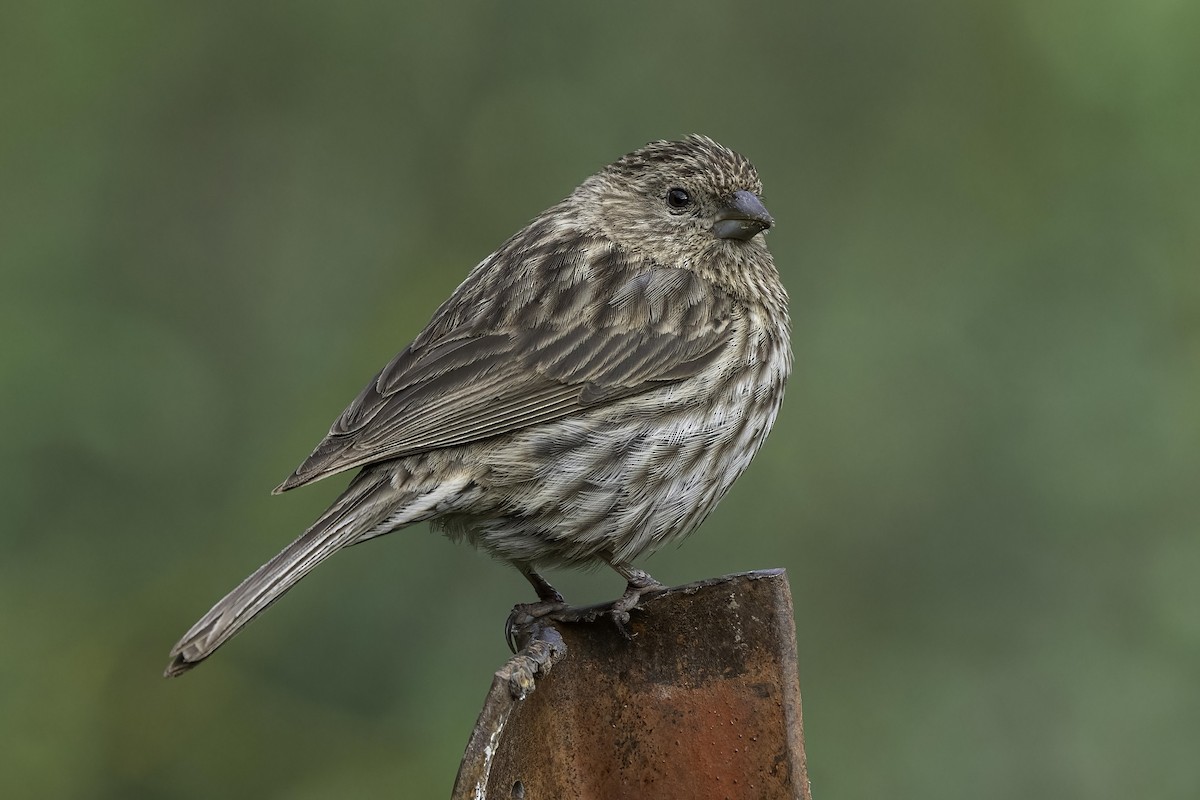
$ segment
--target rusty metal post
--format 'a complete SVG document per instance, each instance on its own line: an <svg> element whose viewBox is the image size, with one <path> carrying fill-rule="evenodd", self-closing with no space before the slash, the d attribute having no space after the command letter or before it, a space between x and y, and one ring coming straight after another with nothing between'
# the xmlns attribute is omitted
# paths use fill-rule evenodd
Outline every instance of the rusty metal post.
<svg viewBox="0 0 1200 800"><path fill-rule="evenodd" d="M645 600L632 613L629 639L608 618L536 628L521 653L497 672L462 762L451 800L619 800L623 798L757 800L781 798L811 800L805 760L793 614L789 587L783 569L733 575L673 588Z"/></svg>

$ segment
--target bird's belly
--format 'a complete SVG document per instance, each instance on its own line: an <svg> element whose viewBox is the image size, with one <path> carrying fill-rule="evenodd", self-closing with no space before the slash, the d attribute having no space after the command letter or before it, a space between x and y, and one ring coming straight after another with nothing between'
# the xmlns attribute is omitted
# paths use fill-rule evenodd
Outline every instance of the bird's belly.
<svg viewBox="0 0 1200 800"><path fill-rule="evenodd" d="M742 379L725 381L718 393L706 390L689 395L683 387L672 387L608 406L595 412L540 425L497 440L488 451L486 487L468 513L455 513L439 520L439 526L454 538L462 538L504 560L547 565L576 565L594 562L600 555L626 562L692 532L716 505L757 452L774 421L781 398L782 374L777 382L752 369Z"/></svg>

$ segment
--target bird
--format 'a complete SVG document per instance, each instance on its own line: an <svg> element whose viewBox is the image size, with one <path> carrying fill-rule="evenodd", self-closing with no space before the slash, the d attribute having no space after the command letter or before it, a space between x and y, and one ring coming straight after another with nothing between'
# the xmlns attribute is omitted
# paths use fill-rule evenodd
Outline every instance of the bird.
<svg viewBox="0 0 1200 800"><path fill-rule="evenodd" d="M476 265L413 341L371 379L300 466L273 491L278 494L345 471L359 469L342 494L306 531L213 606L172 648L165 676L178 676L204 660L324 560L340 550L420 522L514 566L533 586L541 613L567 607L562 596L541 573L547 568L609 566L627 582L614 610L628 612L645 593L663 587L633 561L694 532L746 468L776 421L792 364L788 297L765 240L775 221L764 205L760 177L749 159L707 137L694 134L681 139L652 141L599 170Z"/></svg>

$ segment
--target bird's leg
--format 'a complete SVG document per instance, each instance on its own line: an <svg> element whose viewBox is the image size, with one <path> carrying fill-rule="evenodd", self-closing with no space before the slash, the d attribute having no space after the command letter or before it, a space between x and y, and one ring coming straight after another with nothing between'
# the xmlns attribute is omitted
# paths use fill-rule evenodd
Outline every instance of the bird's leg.
<svg viewBox="0 0 1200 800"><path fill-rule="evenodd" d="M532 585L540 601L546 603L565 604L564 598L545 578L526 564L518 565L519 571Z"/></svg>
<svg viewBox="0 0 1200 800"><path fill-rule="evenodd" d="M505 638L512 652L517 653L520 643L518 639L521 631L539 618L560 612L568 608L563 596L541 575L528 564L515 564L517 568L533 587L539 599L537 603L518 604L514 606L505 623Z"/></svg>

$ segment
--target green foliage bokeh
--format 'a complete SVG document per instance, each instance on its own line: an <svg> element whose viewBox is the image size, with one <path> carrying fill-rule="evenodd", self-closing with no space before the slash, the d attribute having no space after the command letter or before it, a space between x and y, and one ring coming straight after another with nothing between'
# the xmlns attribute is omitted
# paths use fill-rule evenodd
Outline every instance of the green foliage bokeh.
<svg viewBox="0 0 1200 800"><path fill-rule="evenodd" d="M7 6L0 21L0 417L4 426L0 490L0 795L13 798L445 797L492 671L506 655L500 628L511 603L530 598L520 575L417 527L333 558L203 667L175 682L159 678L169 646L211 603L304 528L345 483L337 478L282 498L268 497L367 378L411 338L478 259L596 168L648 140L701 131L745 153L758 165L778 227L768 240L792 295L796 370L777 430L756 463L697 536L645 564L670 584L756 567L786 566L794 589L812 781L820 798L1195 798L1200 731L1200 106L1200 5L1174 0L748 4L349 3L75 3ZM614 597L620 580L600 573L552 575L572 600Z"/></svg>

